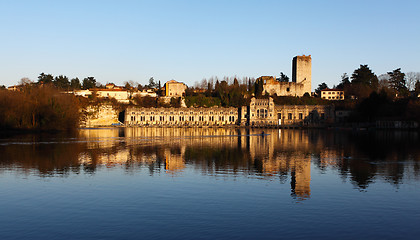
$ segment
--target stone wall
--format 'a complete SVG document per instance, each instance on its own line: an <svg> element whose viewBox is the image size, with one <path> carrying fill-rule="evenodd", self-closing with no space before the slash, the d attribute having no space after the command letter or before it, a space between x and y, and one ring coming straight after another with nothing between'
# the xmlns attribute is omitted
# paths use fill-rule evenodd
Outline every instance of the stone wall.
<svg viewBox="0 0 420 240"><path fill-rule="evenodd" d="M303 96L307 90L306 91L306 86L304 83L286 82L279 82L273 79L275 78L273 76L272 79L266 80L264 81L263 88L263 94L267 93L267 94L271 95L284 96ZM310 90L309 93L310 95Z"/></svg>

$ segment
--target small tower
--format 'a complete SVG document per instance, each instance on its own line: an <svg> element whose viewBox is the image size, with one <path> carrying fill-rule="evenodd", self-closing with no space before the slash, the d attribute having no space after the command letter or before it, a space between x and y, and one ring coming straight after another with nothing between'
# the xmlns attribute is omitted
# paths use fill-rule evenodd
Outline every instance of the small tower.
<svg viewBox="0 0 420 240"><path fill-rule="evenodd" d="M304 56L297 56L293 58L292 65L292 82L304 84L304 93L308 93L311 94L311 55L307 56L303 55Z"/></svg>

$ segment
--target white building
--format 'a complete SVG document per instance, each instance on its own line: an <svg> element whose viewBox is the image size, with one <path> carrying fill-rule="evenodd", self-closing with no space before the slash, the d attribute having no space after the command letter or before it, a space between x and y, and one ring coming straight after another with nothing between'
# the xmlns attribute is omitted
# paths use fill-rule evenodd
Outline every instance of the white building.
<svg viewBox="0 0 420 240"><path fill-rule="evenodd" d="M344 100L344 91L339 89L323 89L325 90L321 90L321 97L322 99L331 100Z"/></svg>

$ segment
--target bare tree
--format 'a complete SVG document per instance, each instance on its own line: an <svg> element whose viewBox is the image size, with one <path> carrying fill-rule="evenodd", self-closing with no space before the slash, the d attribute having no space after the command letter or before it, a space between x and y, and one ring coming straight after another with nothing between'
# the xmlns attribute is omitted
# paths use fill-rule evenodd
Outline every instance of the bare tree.
<svg viewBox="0 0 420 240"><path fill-rule="evenodd" d="M410 91L414 90L416 82L420 81L420 72L409 72L407 73L406 74L406 83L407 87Z"/></svg>
<svg viewBox="0 0 420 240"><path fill-rule="evenodd" d="M203 78L201 82L200 83L200 89L206 89L208 87L208 83L206 79L207 78Z"/></svg>
<svg viewBox="0 0 420 240"><path fill-rule="evenodd" d="M390 84L389 83L390 76L387 74L382 74L378 76L378 86L379 90L384 89L390 88Z"/></svg>
<svg viewBox="0 0 420 240"><path fill-rule="evenodd" d="M29 79L30 78L25 77L23 78L21 78L19 82L19 85L25 85L33 83L34 82Z"/></svg>

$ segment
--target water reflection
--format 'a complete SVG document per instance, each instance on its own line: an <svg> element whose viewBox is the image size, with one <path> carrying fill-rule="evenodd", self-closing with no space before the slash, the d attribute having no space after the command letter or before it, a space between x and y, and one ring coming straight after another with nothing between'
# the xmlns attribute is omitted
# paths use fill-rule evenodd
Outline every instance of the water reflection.
<svg viewBox="0 0 420 240"><path fill-rule="evenodd" d="M327 172L333 171L344 179L350 179L357 188L365 189L379 178L397 186L407 181L419 181L420 160L419 137L417 132L339 132L319 130L263 130L269 135L261 135L261 130L213 128L110 128L108 129L82 129L77 136L72 137L42 136L31 136L8 137L0 139L0 172L11 171L27 174L38 174L43 177L57 175L64 176L83 173L92 174L102 168L122 168L129 172L134 172L138 169L148 169L150 176L157 173L180 175L187 169L206 175L231 177L242 176L260 179L278 180L283 183L290 182L291 196L302 201L311 196L311 171Z"/></svg>

